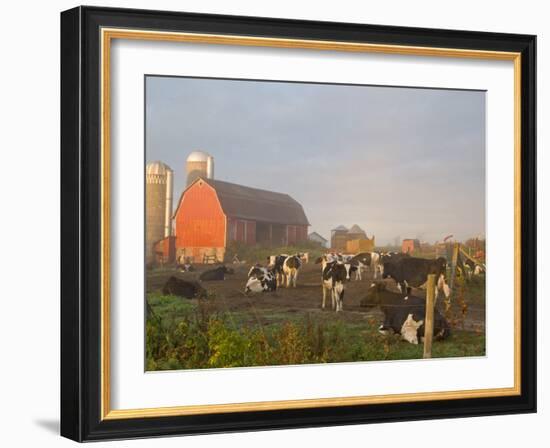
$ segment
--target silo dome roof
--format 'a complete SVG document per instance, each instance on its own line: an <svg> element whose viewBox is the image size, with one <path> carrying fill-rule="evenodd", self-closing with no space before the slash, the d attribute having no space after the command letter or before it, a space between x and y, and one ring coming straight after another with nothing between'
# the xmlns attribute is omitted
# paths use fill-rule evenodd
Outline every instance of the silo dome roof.
<svg viewBox="0 0 550 448"><path fill-rule="evenodd" d="M146 174L149 175L166 175L168 171L172 171L170 167L162 162L158 161L153 162L149 163L146 166Z"/></svg>
<svg viewBox="0 0 550 448"><path fill-rule="evenodd" d="M194 151L189 154L189 155L187 159L187 162L206 162L209 156L209 154L205 152L201 151Z"/></svg>

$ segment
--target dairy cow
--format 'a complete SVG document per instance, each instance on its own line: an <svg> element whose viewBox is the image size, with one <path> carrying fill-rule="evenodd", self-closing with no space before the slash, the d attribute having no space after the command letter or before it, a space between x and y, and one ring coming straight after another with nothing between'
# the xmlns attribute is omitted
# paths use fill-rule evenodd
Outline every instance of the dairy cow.
<svg viewBox="0 0 550 448"><path fill-rule="evenodd" d="M396 261L392 261L384 263L384 269L383 278L392 278L397 284L398 289L403 293L409 286L418 287L426 284L428 274L435 274L436 278L436 295L439 290L442 290L447 298L450 296L450 289L446 283L445 278L447 263L445 258L441 257L434 259L426 259L411 257L405 257Z"/></svg>
<svg viewBox="0 0 550 448"><path fill-rule="evenodd" d="M283 272L286 279L286 287L288 288L292 284L293 287L296 287L297 279L299 271L302 265L301 257L297 253L297 255L288 256L283 263Z"/></svg>
<svg viewBox="0 0 550 448"><path fill-rule="evenodd" d="M233 269L230 269L225 266L221 266L216 268L208 270L200 274L199 279L202 281L220 281L225 280L225 277L228 273L229 275L234 274Z"/></svg>
<svg viewBox="0 0 550 448"><path fill-rule="evenodd" d="M324 309L326 305L326 299L328 291L331 294L332 308L338 311L343 311L343 302L345 290L345 284L348 274L344 263L336 260L336 259L328 254L316 259L316 263L321 264L322 269L321 273L322 287L322 308Z"/></svg>
<svg viewBox="0 0 550 448"><path fill-rule="evenodd" d="M196 298L201 298L206 297L207 294L205 289L197 282L193 281L189 281L180 279L172 275L166 282L163 287L162 290L163 295L173 295L189 299Z"/></svg>
<svg viewBox="0 0 550 448"><path fill-rule="evenodd" d="M284 285L285 281L285 275L283 269L284 262L289 255L287 254L281 254L277 255L271 255L267 257L268 266L271 269L275 276L278 286Z"/></svg>
<svg viewBox="0 0 550 448"><path fill-rule="evenodd" d="M274 272L270 269L265 267L259 266L254 266L249 270L247 283L245 287L245 294L252 292L254 293L263 292L275 291L277 288L277 283Z"/></svg>
<svg viewBox="0 0 550 448"><path fill-rule="evenodd" d="M393 333L401 334L402 338L416 345L424 333L423 321L426 313L424 298L415 297L410 294L410 287L405 294L391 291L387 289L386 283L378 281L372 284L369 288L365 297L361 300L360 305L367 308L379 307L384 315L384 320L378 330L383 334ZM434 311L434 340L441 340L447 338L450 334L450 326L448 322L441 312L436 308Z"/></svg>

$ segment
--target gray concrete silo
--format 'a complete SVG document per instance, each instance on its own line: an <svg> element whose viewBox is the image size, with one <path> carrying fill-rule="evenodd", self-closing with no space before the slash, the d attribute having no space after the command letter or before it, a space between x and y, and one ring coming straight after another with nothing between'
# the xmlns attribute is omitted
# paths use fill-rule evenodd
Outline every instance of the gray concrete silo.
<svg viewBox="0 0 550 448"><path fill-rule="evenodd" d="M173 188L173 170L167 165L158 161L147 164L146 169L146 233L145 237L146 249L146 263L151 263L155 262L154 244L164 238L171 235L171 224Z"/></svg>
<svg viewBox="0 0 550 448"><path fill-rule="evenodd" d="M214 177L214 158L206 152L200 151L194 151L189 154L186 163L187 180L186 185L188 186L199 177L213 179Z"/></svg>

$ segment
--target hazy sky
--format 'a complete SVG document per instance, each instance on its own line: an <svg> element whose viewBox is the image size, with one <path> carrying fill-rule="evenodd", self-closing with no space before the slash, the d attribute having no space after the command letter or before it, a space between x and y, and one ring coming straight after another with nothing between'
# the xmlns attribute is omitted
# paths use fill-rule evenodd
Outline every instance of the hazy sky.
<svg viewBox="0 0 550 448"><path fill-rule="evenodd" d="M377 244L384 244L398 237L436 241L451 233L461 239L485 234L485 92L385 87L154 77L146 79L146 162L161 160L174 170L175 198L179 197L185 185L185 160L192 150L204 150L215 157L215 178L254 187L287 193L301 203L311 224L310 231L316 231L328 239L331 229L340 224L362 226L369 236L376 235Z"/></svg>

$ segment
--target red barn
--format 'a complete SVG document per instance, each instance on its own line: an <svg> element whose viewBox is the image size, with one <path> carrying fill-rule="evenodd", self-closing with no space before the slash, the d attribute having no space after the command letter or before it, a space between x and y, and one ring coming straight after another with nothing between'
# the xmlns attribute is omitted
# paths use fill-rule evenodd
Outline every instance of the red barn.
<svg viewBox="0 0 550 448"><path fill-rule="evenodd" d="M207 258L223 260L227 244L234 241L249 245L260 244L270 246L278 246L293 245L307 240L308 221L302 206L289 195L249 187L218 180L198 178L182 193L174 215L175 220L176 250L178 256L190 257L196 262L201 262Z"/></svg>

